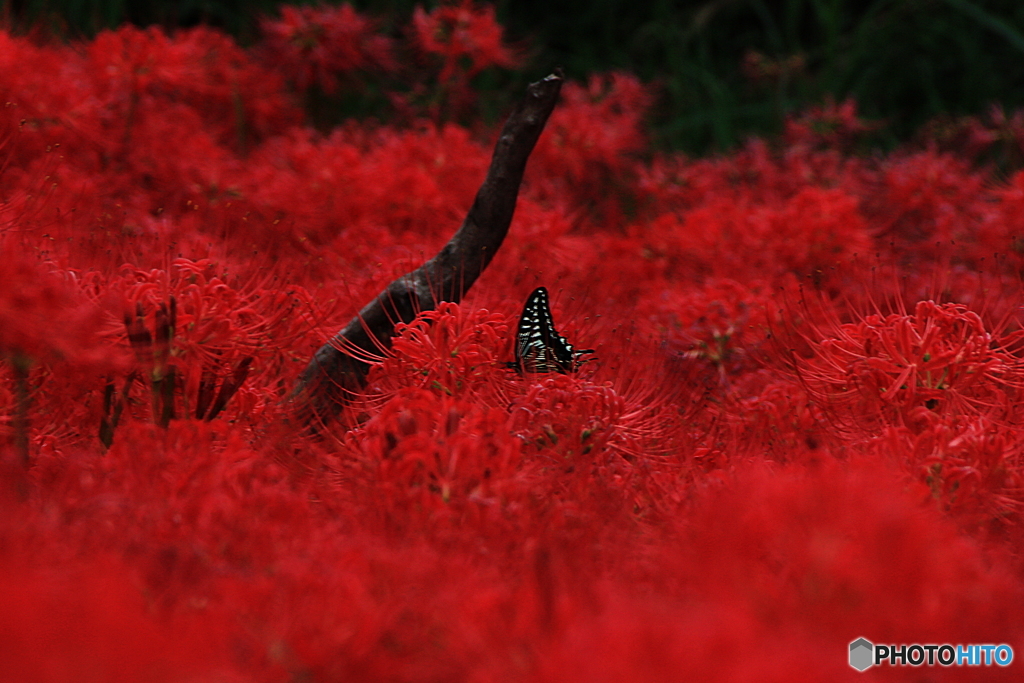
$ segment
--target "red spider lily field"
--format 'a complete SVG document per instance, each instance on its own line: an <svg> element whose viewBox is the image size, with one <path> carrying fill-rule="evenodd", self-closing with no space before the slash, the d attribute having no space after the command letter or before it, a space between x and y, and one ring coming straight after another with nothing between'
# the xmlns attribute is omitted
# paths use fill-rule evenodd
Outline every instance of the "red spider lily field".
<svg viewBox="0 0 1024 683"><path fill-rule="evenodd" d="M994 112L884 153L863 144L877 123L859 119L855 103L828 103L791 117L782 136L703 160L653 149L643 124L656 91L624 72L567 80L527 165L511 228L493 259L460 303L442 301L380 341L361 387L315 425L296 414L292 392L313 355L391 282L435 256L460 226L487 172L500 126L481 123L473 83L484 69L522 64L488 7L465 4L415 13L401 41L352 8L282 10L251 48L202 26L177 32L127 27L70 44L0 32L0 675L8 681L701 681L1020 680L1022 666L878 666L859 673L848 664L849 643L1007 644L1024 656L1024 172L980 164L997 145L1021 145L1024 118ZM573 373L520 373L511 367L522 304L540 285L549 289L554 326L577 349L594 349ZM351 120L325 130L306 125L302 94L359 92L371 71L415 85L389 89L393 121Z"/></svg>

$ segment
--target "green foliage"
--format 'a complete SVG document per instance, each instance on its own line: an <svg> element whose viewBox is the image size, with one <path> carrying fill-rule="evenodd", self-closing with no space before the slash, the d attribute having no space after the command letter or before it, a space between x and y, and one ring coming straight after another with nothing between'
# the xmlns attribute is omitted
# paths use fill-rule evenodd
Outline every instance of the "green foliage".
<svg viewBox="0 0 1024 683"><path fill-rule="evenodd" d="M661 82L663 96L654 120L663 145L695 151L730 148L752 133L769 133L779 130L784 115L830 97L836 100L855 98L863 115L886 120L890 134L903 139L928 119L942 113L973 114L996 101L1013 108L1022 105L1024 72L1024 5L1010 0L877 0L860 4L841 0L790 0L775 3L762 0L713 0L685 3L662 1L647 3L614 0L583 5L567 0L505 0L498 13L515 36L534 33L542 62L563 63L569 73L612 68L629 69L645 80Z"/></svg>
<svg viewBox="0 0 1024 683"><path fill-rule="evenodd" d="M148 0L144 2L131 2L127 0L23 0L5 3L4 20L18 30L41 29L61 35L85 38L105 29L113 29L125 23L132 23L139 26L160 25L167 28L188 27L203 24L214 26L227 30L245 41L254 38L259 14L273 13L281 3L277 0Z"/></svg>

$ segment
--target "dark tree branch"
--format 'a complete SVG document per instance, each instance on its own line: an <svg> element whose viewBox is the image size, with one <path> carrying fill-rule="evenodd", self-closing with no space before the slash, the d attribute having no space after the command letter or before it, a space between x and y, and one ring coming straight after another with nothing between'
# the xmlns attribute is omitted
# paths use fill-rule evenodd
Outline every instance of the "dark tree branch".
<svg viewBox="0 0 1024 683"><path fill-rule="evenodd" d="M379 355L380 348L389 348L397 322L411 322L418 312L434 309L438 301L458 302L494 257L510 227L526 163L556 103L563 80L561 70L529 86L525 98L518 103L506 122L498 139L487 175L461 227L436 256L415 270L397 279L368 304L333 338L318 350L298 381L292 396L300 418L308 424L334 417L347 395L363 388L370 364L356 356Z"/></svg>

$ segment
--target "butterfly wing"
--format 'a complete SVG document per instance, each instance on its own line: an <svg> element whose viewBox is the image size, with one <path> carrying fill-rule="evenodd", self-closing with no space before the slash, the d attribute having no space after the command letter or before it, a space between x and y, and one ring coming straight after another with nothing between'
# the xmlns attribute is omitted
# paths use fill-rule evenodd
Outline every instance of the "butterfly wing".
<svg viewBox="0 0 1024 683"><path fill-rule="evenodd" d="M587 353L592 353L592 350L575 351L566 338L558 334L554 326L547 291L543 286L533 291L526 301L517 329L515 367L521 373L549 373L556 372L564 374L575 371L580 363L580 356Z"/></svg>
<svg viewBox="0 0 1024 683"><path fill-rule="evenodd" d="M546 372L548 350L546 341L548 337L547 331L548 325L552 324L546 289L542 287L533 291L526 301L517 329L516 359L517 367L523 372Z"/></svg>

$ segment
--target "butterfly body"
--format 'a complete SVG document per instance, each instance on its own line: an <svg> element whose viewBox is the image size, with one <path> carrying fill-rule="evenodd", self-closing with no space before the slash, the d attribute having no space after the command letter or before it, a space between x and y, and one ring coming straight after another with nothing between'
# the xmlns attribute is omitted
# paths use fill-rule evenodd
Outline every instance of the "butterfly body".
<svg viewBox="0 0 1024 683"><path fill-rule="evenodd" d="M521 374L555 373L568 374L576 371L580 365L587 360L581 360L582 355L594 353L591 349L577 350L562 336L555 330L546 288L540 287L532 292L526 302L517 327L515 351L515 362L507 364Z"/></svg>

